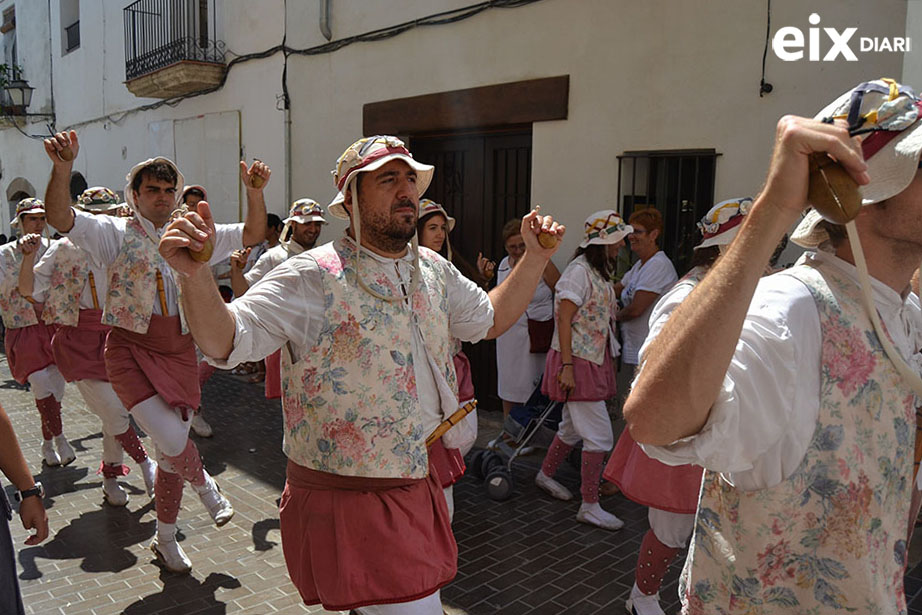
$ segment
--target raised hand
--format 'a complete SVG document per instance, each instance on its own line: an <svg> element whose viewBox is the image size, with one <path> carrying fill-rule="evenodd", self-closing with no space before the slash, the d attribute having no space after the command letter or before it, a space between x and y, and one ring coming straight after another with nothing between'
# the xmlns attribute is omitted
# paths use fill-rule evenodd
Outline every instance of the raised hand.
<svg viewBox="0 0 922 615"><path fill-rule="evenodd" d="M540 255L548 259L556 252L565 233L565 226L554 222L552 216L543 216L539 214L541 208L537 205L530 213L523 217L520 229L523 240L526 245L526 252ZM552 244L548 241L539 241L539 234L544 234L557 240Z"/></svg>
<svg viewBox="0 0 922 615"><path fill-rule="evenodd" d="M201 252L205 247L207 241L211 240L215 232L215 224L208 203L201 200L196 206L196 211L190 211L172 221L167 227L161 239L159 246L159 252L173 269L185 275L191 275L203 267L208 267L207 261L201 261L194 258L191 252Z"/></svg>
<svg viewBox="0 0 922 615"><path fill-rule="evenodd" d="M71 166L79 151L79 144L77 134L74 130L57 133L53 136L43 140L46 153L55 165Z"/></svg>
<svg viewBox="0 0 922 615"><path fill-rule="evenodd" d="M266 164L257 159L253 163L248 169L245 161L240 161L241 171L241 177L245 186L249 190L262 190L268 182L272 172Z"/></svg>

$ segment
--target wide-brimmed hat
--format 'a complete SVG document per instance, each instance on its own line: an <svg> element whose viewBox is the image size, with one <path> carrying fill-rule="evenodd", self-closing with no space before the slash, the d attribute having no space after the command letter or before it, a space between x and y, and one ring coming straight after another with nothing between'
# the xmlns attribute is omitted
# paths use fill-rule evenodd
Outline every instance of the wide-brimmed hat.
<svg viewBox="0 0 922 615"><path fill-rule="evenodd" d="M86 189L78 196L75 207L80 210L92 213L105 213L116 209L120 206L120 201L116 193L107 187L99 186Z"/></svg>
<svg viewBox="0 0 922 615"><path fill-rule="evenodd" d="M192 185L187 185L183 188L179 198L179 202L184 202L186 195L190 192L194 190L201 192L202 196L202 200L208 201L207 192L203 186L194 184Z"/></svg>
<svg viewBox="0 0 922 615"><path fill-rule="evenodd" d="M337 218L345 220L349 218L343 204L347 188L357 173L376 170L393 160L402 160L417 172L416 184L418 196L422 197L431 182L434 166L417 162L401 140L393 136L383 136L379 135L358 140L347 148L337 161L335 169L331 172L338 192L327 208L329 213Z"/></svg>
<svg viewBox="0 0 922 615"><path fill-rule="evenodd" d="M798 246L808 249L815 249L824 243L830 240L828 233L825 228L821 227L819 223L823 220L822 216L814 209L810 208L805 213L800 222L790 236L790 240Z"/></svg>
<svg viewBox="0 0 922 615"><path fill-rule="evenodd" d="M714 246L729 245L738 232L742 223L752 206L753 199L749 197L725 200L713 206L697 225L704 239L693 249L700 249Z"/></svg>
<svg viewBox="0 0 922 615"><path fill-rule="evenodd" d="M177 181L176 186L184 186L184 177L174 162L167 158L161 156L157 156L134 165L126 176L126 185L124 191L126 202L133 210L136 208L131 187L135 176L142 170L153 163L158 162L162 162L167 164L173 168L177 175ZM176 203L181 202L182 193L177 190L176 197Z"/></svg>
<svg viewBox="0 0 922 615"><path fill-rule="evenodd" d="M579 248L585 248L591 245L603 245L614 244L622 240L633 231L633 227L625 223L620 215L616 211L608 209L595 212L584 221L584 240L579 244Z"/></svg>
<svg viewBox="0 0 922 615"><path fill-rule="evenodd" d="M10 226L19 226L21 214L45 214L44 202L37 198L29 197L19 201L17 205L14 217L10 222Z"/></svg>
<svg viewBox="0 0 922 615"><path fill-rule="evenodd" d="M323 216L323 210L320 204L312 199L307 198L303 198L293 202L287 218L282 222L287 223L292 222L305 223L316 222L327 223Z"/></svg>
<svg viewBox="0 0 922 615"><path fill-rule="evenodd" d="M420 199L419 206L418 220L422 220L423 218L436 213L442 215L446 220L448 232L452 231L455 225L455 219L447 214L443 206L430 199Z"/></svg>
<svg viewBox="0 0 922 615"><path fill-rule="evenodd" d="M862 142L862 151L867 164L870 183L859 187L863 205L877 203L900 193L908 186L915 176L922 151L922 102L910 87L902 85L891 79L880 79L860 84L842 95L818 113L815 118L820 120L839 119L847 121L850 132L865 135Z"/></svg>

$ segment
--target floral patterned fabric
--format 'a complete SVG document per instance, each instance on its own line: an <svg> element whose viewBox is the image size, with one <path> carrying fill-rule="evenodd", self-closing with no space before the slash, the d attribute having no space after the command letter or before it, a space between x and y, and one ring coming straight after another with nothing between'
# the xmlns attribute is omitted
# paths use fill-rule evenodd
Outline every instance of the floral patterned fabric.
<svg viewBox="0 0 922 615"><path fill-rule="evenodd" d="M107 296L103 316L103 324L122 328L135 333L144 334L148 329L154 304L157 299L156 273L159 266L163 264L155 243L144 230L137 218L133 217L128 221L121 250L108 269L109 276ZM188 332L183 318L182 323L182 334Z"/></svg>
<svg viewBox="0 0 922 615"><path fill-rule="evenodd" d="M694 538L680 584L685 614L747 614L852 612L866 614L906 614L903 584L914 444L915 398L886 356L860 303L858 287L828 267L805 265L778 275L792 275L807 285L818 307L822 338L821 396L818 423L802 463L789 478L774 487L755 491L739 491L714 472L706 471L701 493Z"/></svg>
<svg viewBox="0 0 922 615"><path fill-rule="evenodd" d="M573 356L585 359L597 365L601 365L608 350L608 337L610 333L611 321L614 316L615 296L613 286L604 279L581 255L568 264L567 270L573 267L581 267L587 272L591 283L590 297L578 309L571 322L572 331L571 350ZM557 327L555 327L551 345L552 350L560 351ZM560 299L555 298L555 316ZM567 275L566 269L562 277Z"/></svg>
<svg viewBox="0 0 922 615"><path fill-rule="evenodd" d="M80 297L88 280L89 259L86 253L66 238L62 238L53 252L54 263L42 317L46 324L58 324L76 327L79 321Z"/></svg>
<svg viewBox="0 0 922 615"><path fill-rule="evenodd" d="M2 255L1 261L5 267L3 281L0 285L0 314L7 329L18 329L38 324L38 318L32 304L18 292L18 276L23 257L18 242L14 241L6 244L0 248ZM35 260L37 262L48 247L48 241L43 238Z"/></svg>
<svg viewBox="0 0 922 615"><path fill-rule="evenodd" d="M290 351L282 351L282 394L285 419L284 452L294 462L307 468L340 475L376 478L425 478L428 465L422 414L417 397L412 349L413 326L418 326L428 350L454 392L458 389L452 357L452 341L449 334L445 263L426 250L420 250L421 283L410 299L410 307L404 302L388 302L375 298L357 286L354 267L355 247L351 241L343 239L312 250L321 271L327 312L317 343L293 363ZM402 293L387 276L389 265L362 253L360 266L364 279L379 293L393 296Z"/></svg>

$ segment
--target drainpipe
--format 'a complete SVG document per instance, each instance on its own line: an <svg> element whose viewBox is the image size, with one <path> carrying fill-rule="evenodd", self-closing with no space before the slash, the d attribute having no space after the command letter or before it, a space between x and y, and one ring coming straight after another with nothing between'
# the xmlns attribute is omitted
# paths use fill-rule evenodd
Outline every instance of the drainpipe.
<svg viewBox="0 0 922 615"><path fill-rule="evenodd" d="M332 0L320 0L320 12L319 27L322 34L328 42L332 39L331 20L331 6Z"/></svg>

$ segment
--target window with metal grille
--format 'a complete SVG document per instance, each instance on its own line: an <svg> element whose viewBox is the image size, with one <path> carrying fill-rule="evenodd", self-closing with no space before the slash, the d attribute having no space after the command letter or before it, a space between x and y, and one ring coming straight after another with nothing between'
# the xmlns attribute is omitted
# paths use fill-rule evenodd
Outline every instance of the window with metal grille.
<svg viewBox="0 0 922 615"><path fill-rule="evenodd" d="M664 230L660 240L660 246L671 260L680 276L689 270L693 248L699 239L696 224L713 205L717 158L721 155L712 149L689 150L630 151L618 156L618 189L623 217L627 220L634 211L646 207L656 207L663 216ZM632 265L625 252L621 251L624 259L619 265L619 275Z"/></svg>

